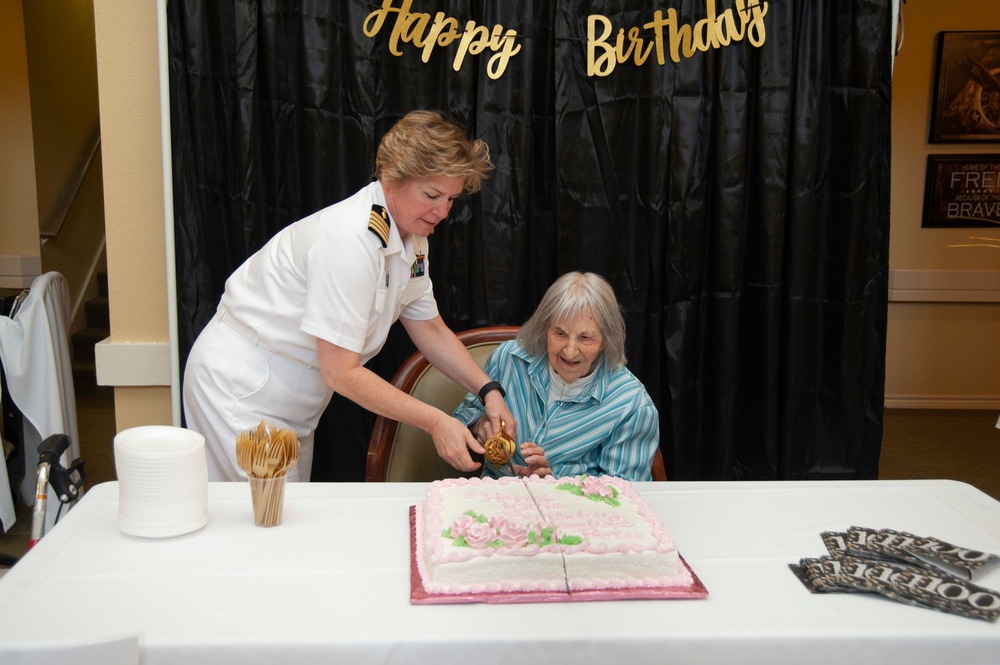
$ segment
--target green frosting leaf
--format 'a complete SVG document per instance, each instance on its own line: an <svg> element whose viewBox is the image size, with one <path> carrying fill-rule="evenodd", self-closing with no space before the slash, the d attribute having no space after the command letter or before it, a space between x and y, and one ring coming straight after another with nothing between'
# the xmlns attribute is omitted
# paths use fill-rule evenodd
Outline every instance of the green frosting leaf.
<svg viewBox="0 0 1000 665"><path fill-rule="evenodd" d="M583 496L583 491L581 487L575 484L571 483L564 483L556 487L557 490L567 491L575 495L579 496Z"/></svg>
<svg viewBox="0 0 1000 665"><path fill-rule="evenodd" d="M558 543L562 545L577 545L583 543L583 538L579 536L564 536L558 540Z"/></svg>

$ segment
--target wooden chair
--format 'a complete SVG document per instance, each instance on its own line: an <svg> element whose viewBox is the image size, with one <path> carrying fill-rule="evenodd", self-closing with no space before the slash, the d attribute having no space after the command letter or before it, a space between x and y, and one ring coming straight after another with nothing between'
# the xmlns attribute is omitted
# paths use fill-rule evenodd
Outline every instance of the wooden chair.
<svg viewBox="0 0 1000 665"><path fill-rule="evenodd" d="M366 482L427 482L445 478L479 474L479 470L469 474L463 474L439 458L430 435L418 428L383 417L377 416L370 440L366 468ZM397 370L391 382L397 388L450 414L467 394L466 390L452 381L431 365L418 350ZM514 338L519 330L519 326L500 326L472 329L456 334L482 367L491 353L502 342Z"/></svg>
<svg viewBox="0 0 1000 665"><path fill-rule="evenodd" d="M653 481L666 481L667 479L661 449L657 446L653 459L651 472Z"/></svg>
<svg viewBox="0 0 1000 665"><path fill-rule="evenodd" d="M478 475L480 470L465 475L439 458L430 435L420 429L379 415L375 422L369 444L366 467L366 482L427 482L445 478ZM450 414L468 393L431 365L418 350L407 359L390 380L395 387ZM472 329L456 334L482 367L491 353L502 342L514 338L519 330L518 326L500 326ZM662 455L657 448L652 467L653 480L666 480Z"/></svg>

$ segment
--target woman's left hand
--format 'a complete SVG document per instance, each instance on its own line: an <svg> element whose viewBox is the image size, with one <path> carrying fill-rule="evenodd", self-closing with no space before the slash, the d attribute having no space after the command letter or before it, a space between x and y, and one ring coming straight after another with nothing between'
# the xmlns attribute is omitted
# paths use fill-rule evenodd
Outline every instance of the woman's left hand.
<svg viewBox="0 0 1000 665"><path fill-rule="evenodd" d="M552 475L552 471L543 449L533 442L525 442L518 446L527 466L514 465L514 468L519 476L537 475L542 477Z"/></svg>

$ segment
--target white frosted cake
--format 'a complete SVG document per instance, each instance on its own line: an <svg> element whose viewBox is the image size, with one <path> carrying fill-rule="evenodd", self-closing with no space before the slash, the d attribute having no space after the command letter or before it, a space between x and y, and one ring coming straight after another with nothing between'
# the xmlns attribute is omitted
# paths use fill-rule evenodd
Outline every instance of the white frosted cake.
<svg viewBox="0 0 1000 665"><path fill-rule="evenodd" d="M434 594L462 594L524 592L568 592L592 590L661 589L690 586L693 577L681 562L670 534L653 511L628 482L611 476L592 477L562 478L451 479L430 483L425 501L415 510L416 562L426 592Z"/></svg>

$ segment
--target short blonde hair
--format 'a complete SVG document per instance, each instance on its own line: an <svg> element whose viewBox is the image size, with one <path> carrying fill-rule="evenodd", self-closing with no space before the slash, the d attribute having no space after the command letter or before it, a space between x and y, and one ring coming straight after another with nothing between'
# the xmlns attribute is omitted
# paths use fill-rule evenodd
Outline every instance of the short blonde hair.
<svg viewBox="0 0 1000 665"><path fill-rule="evenodd" d="M561 276L549 287L534 313L518 332L517 339L529 354L544 357L547 353L547 335L550 327L559 322L570 321L583 311L590 310L597 321L603 340L601 352L610 369L618 369L626 364L625 344L626 330L620 307L610 284L602 276L589 272L570 272Z"/></svg>
<svg viewBox="0 0 1000 665"><path fill-rule="evenodd" d="M387 132L380 142L376 157L374 175L379 181L401 184L413 178L446 177L463 178L463 191L467 194L478 192L483 182L494 169L487 144L479 139L469 139L463 128L434 111L419 110L408 113Z"/></svg>

